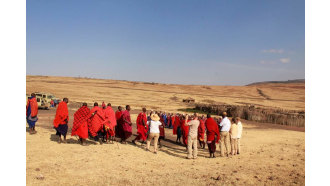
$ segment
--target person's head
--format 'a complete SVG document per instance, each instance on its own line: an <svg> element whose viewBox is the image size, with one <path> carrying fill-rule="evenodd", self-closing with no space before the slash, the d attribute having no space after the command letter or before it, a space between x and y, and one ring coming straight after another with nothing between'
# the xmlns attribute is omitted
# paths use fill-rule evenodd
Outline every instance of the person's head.
<svg viewBox="0 0 330 186"><path fill-rule="evenodd" d="M223 112L222 115L223 118L227 117L227 112Z"/></svg>
<svg viewBox="0 0 330 186"><path fill-rule="evenodd" d="M94 104L94 107L99 105L98 104L96 101Z"/></svg>
<svg viewBox="0 0 330 186"><path fill-rule="evenodd" d="M121 111L122 111L122 107L120 106L118 106L118 110Z"/></svg>
<svg viewBox="0 0 330 186"><path fill-rule="evenodd" d="M160 120L160 116L159 118L158 114L153 114L150 116L151 120L155 121L159 121Z"/></svg>
<svg viewBox="0 0 330 186"><path fill-rule="evenodd" d="M235 118L237 123L240 121L240 117L237 117Z"/></svg>
<svg viewBox="0 0 330 186"><path fill-rule="evenodd" d="M111 103L109 103L106 105L111 107Z"/></svg>
<svg viewBox="0 0 330 186"><path fill-rule="evenodd" d="M209 112L207 115L207 118L211 118L211 116Z"/></svg>
<svg viewBox="0 0 330 186"><path fill-rule="evenodd" d="M83 106L87 106L87 103L85 102L81 105Z"/></svg>
<svg viewBox="0 0 330 186"><path fill-rule="evenodd" d="M130 105L126 105L126 110L130 111L131 110Z"/></svg>
<svg viewBox="0 0 330 186"><path fill-rule="evenodd" d="M236 120L233 116L232 121L234 123L236 123Z"/></svg>
<svg viewBox="0 0 330 186"><path fill-rule="evenodd" d="M67 98L63 98L63 101L67 103L69 102L69 99Z"/></svg>
<svg viewBox="0 0 330 186"><path fill-rule="evenodd" d="M31 97L36 97L35 93L31 93Z"/></svg>
<svg viewBox="0 0 330 186"><path fill-rule="evenodd" d="M145 114L146 112L146 108L142 108L142 110Z"/></svg>
<svg viewBox="0 0 330 186"><path fill-rule="evenodd" d="M198 117L197 113L194 113L193 115L193 119L198 119Z"/></svg>

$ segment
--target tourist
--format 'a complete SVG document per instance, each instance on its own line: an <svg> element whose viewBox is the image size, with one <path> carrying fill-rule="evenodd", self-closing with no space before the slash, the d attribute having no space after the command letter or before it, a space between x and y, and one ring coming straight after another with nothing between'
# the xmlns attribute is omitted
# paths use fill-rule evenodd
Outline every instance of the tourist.
<svg viewBox="0 0 330 186"><path fill-rule="evenodd" d="M236 155L237 153L237 143L238 127L237 122L235 118L232 118L232 122L233 122L231 125L230 131L229 131L231 139L230 138L231 146L231 155Z"/></svg>
<svg viewBox="0 0 330 186"><path fill-rule="evenodd" d="M195 112L192 118L191 118L192 120L188 122L188 115L186 115L185 120L185 126L189 126L188 143L188 154L187 159L195 159L197 158L198 150L197 144L198 136L198 128L200 124L200 121L199 121L196 113Z"/></svg>
<svg viewBox="0 0 330 186"><path fill-rule="evenodd" d="M38 119L37 115L38 113L38 104L36 99L36 95L33 93L32 92L31 97L28 98L28 100L26 108L26 116L27 122L29 126L29 133L31 134L36 134L35 125Z"/></svg>
<svg viewBox="0 0 330 186"><path fill-rule="evenodd" d="M154 153L158 154L157 153L157 144L159 136L160 131L159 130L159 126L163 124L158 120L160 120L159 116L156 114L152 114L150 118L152 119L148 122L148 124L150 129L150 133L147 140L147 145L146 150L149 151L150 151L150 143L153 138L154 141Z"/></svg>
<svg viewBox="0 0 330 186"><path fill-rule="evenodd" d="M237 154L240 154L241 152L240 144L240 140L242 135L243 127L239 117L236 117L237 124L238 128L237 139Z"/></svg>
<svg viewBox="0 0 330 186"><path fill-rule="evenodd" d="M227 153L226 154L228 158L229 154L229 146L230 140L229 131L231 127L231 123L229 119L227 117L227 113L225 112L222 113L222 118L223 118L220 124L220 156L223 157L225 153ZM224 148L227 150L224 152Z"/></svg>
<svg viewBox="0 0 330 186"><path fill-rule="evenodd" d="M87 123L89 112L90 114L90 110L87 106L87 103L83 103L81 107L74 113L74 118L73 125L72 129L71 136L75 136L76 134L79 138L79 141L81 145L88 145L86 144L86 140L88 137L88 127Z"/></svg>
<svg viewBox="0 0 330 186"><path fill-rule="evenodd" d="M66 136L68 129L68 123L69 119L67 103L69 102L68 98L64 98L62 102L59 103L56 113L54 121L53 120L54 127L56 130L56 135L60 136L58 142L61 143L61 142L66 143ZM64 140L62 140L61 135L63 136Z"/></svg>

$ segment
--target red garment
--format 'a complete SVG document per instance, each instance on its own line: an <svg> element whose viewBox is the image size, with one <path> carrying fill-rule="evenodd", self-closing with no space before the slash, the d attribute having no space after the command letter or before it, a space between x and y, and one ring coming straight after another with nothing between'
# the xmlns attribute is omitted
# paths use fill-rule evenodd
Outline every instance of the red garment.
<svg viewBox="0 0 330 186"><path fill-rule="evenodd" d="M53 122L55 128L57 128L59 125L63 124L67 124L69 120L69 115L67 105L67 103L63 101L59 103L56 113L55 118Z"/></svg>
<svg viewBox="0 0 330 186"><path fill-rule="evenodd" d="M175 116L174 120L173 124L174 122L173 127L173 135L177 135L177 127L180 126L180 120L179 116Z"/></svg>
<svg viewBox="0 0 330 186"><path fill-rule="evenodd" d="M181 125L182 137L184 145L187 145L188 139L189 130L189 126L186 126L185 123L185 119L181 120ZM191 120L186 121L188 122Z"/></svg>
<svg viewBox="0 0 330 186"><path fill-rule="evenodd" d="M205 131L205 121L201 119L200 121L199 119L200 123L198 129L198 138L200 141L204 141Z"/></svg>
<svg viewBox="0 0 330 186"><path fill-rule="evenodd" d="M106 106L104 102L102 102L102 109L105 109Z"/></svg>
<svg viewBox="0 0 330 186"><path fill-rule="evenodd" d="M216 143L218 143L218 142L220 138L219 129L218 125L214 119L213 118L209 118L205 121L205 125L207 130L207 141L213 141L215 139L215 135L217 135Z"/></svg>
<svg viewBox="0 0 330 186"><path fill-rule="evenodd" d="M111 107L112 106L108 106L103 112L104 112L105 120L104 124L111 130L114 130L114 128L117 124L117 122L116 118L115 113Z"/></svg>
<svg viewBox="0 0 330 186"><path fill-rule="evenodd" d="M124 110L121 117L123 122L122 124L124 132L132 132L132 126L130 125L131 121L131 119L129 111L125 110L125 112Z"/></svg>
<svg viewBox="0 0 330 186"><path fill-rule="evenodd" d="M71 136L77 135L81 138L84 139L88 138L88 127L87 123L89 112L90 114L90 110L87 106L83 106L77 110L74 115L74 119Z"/></svg>
<svg viewBox="0 0 330 186"><path fill-rule="evenodd" d="M121 117L122 113L122 111L117 110L115 114L117 122Z"/></svg>
<svg viewBox="0 0 330 186"><path fill-rule="evenodd" d="M160 120L160 122L163 124L159 126L160 134L159 136L161 137L165 137L165 129L164 131L165 126L163 117L161 117Z"/></svg>
<svg viewBox="0 0 330 186"><path fill-rule="evenodd" d="M38 112L38 104L35 97L32 97L29 99L28 100L26 108L26 116L28 116L27 113L28 115L27 111L29 106L30 106L31 112L31 117L33 117L37 116Z"/></svg>
<svg viewBox="0 0 330 186"><path fill-rule="evenodd" d="M147 122L147 117L145 113L143 112L141 112L138 116L136 121L138 137L137 136L136 140L141 140L145 141L147 138L148 127ZM144 125L143 123L144 120Z"/></svg>
<svg viewBox="0 0 330 186"><path fill-rule="evenodd" d="M88 127L89 131L94 138L100 130L103 130L103 124L105 120L104 114L102 109L100 107L96 106L94 106L93 110L92 108L88 116Z"/></svg>

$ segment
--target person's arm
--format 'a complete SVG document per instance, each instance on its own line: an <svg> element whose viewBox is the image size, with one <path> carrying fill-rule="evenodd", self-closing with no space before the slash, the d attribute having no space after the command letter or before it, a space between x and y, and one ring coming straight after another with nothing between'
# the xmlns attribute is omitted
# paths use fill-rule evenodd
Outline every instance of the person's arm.
<svg viewBox="0 0 330 186"><path fill-rule="evenodd" d="M186 115L185 120L185 126L188 126L188 122L187 124L188 119L188 115Z"/></svg>

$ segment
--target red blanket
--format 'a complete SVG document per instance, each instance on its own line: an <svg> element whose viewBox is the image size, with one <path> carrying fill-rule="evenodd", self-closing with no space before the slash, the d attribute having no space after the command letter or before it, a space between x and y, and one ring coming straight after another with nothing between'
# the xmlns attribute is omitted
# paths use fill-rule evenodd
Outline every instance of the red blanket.
<svg viewBox="0 0 330 186"><path fill-rule="evenodd" d="M217 135L216 143L218 143L218 142L220 138L219 129L218 125L214 119L213 118L209 118L205 121L205 125L207 130L207 141L213 141L215 139L215 135Z"/></svg>
<svg viewBox="0 0 330 186"><path fill-rule="evenodd" d="M182 121L181 119L181 124L182 136L184 145L187 145L188 139L189 130L189 126L186 126L185 123L185 119L183 119ZM191 120L186 121L188 122Z"/></svg>
<svg viewBox="0 0 330 186"><path fill-rule="evenodd" d="M27 112L29 105L31 109L31 117L33 117L37 116L38 112L38 104L35 97L33 97L29 99L28 100L26 108L26 115L27 117Z"/></svg>
<svg viewBox="0 0 330 186"><path fill-rule="evenodd" d="M56 113L55 118L53 122L55 128L57 128L59 125L63 124L67 124L69 120L69 116L68 112L67 103L63 101L59 103L58 106Z"/></svg>
<svg viewBox="0 0 330 186"><path fill-rule="evenodd" d="M105 119L103 111L100 107L96 106L90 111L90 112L88 116L88 127L89 131L94 138L100 130L103 130L103 124Z"/></svg>
<svg viewBox="0 0 330 186"><path fill-rule="evenodd" d="M122 111L119 111L117 110L115 114L117 122L121 117L122 113Z"/></svg>
<svg viewBox="0 0 330 186"><path fill-rule="evenodd" d="M73 124L71 136L77 135L81 138L85 139L88 138L88 128L87 124L88 116L90 112L90 110L87 106L83 106L77 110L74 115L74 119Z"/></svg>
<svg viewBox="0 0 330 186"><path fill-rule="evenodd" d="M203 120L199 120L200 122L200 124L198 128L198 138L200 141L204 141L205 129L205 121Z"/></svg>
<svg viewBox="0 0 330 186"><path fill-rule="evenodd" d="M173 127L173 135L177 135L177 127L180 126L180 120L179 116L175 116Z"/></svg>
<svg viewBox="0 0 330 186"><path fill-rule="evenodd" d="M108 106L104 111L105 120L104 123L107 133L108 131L110 135L113 136L115 135L115 129L114 129L117 124L117 122L116 118L115 113L111 107L112 106Z"/></svg>
<svg viewBox="0 0 330 186"><path fill-rule="evenodd" d="M164 120L161 116L160 121L160 122L163 124L159 126L160 133L160 137L165 137L165 125Z"/></svg>
<svg viewBox="0 0 330 186"><path fill-rule="evenodd" d="M147 117L145 113L141 112L138 116L136 122L137 128L137 132L138 134L140 139L144 141L147 139L148 126L147 123ZM143 123L144 120L144 125Z"/></svg>

